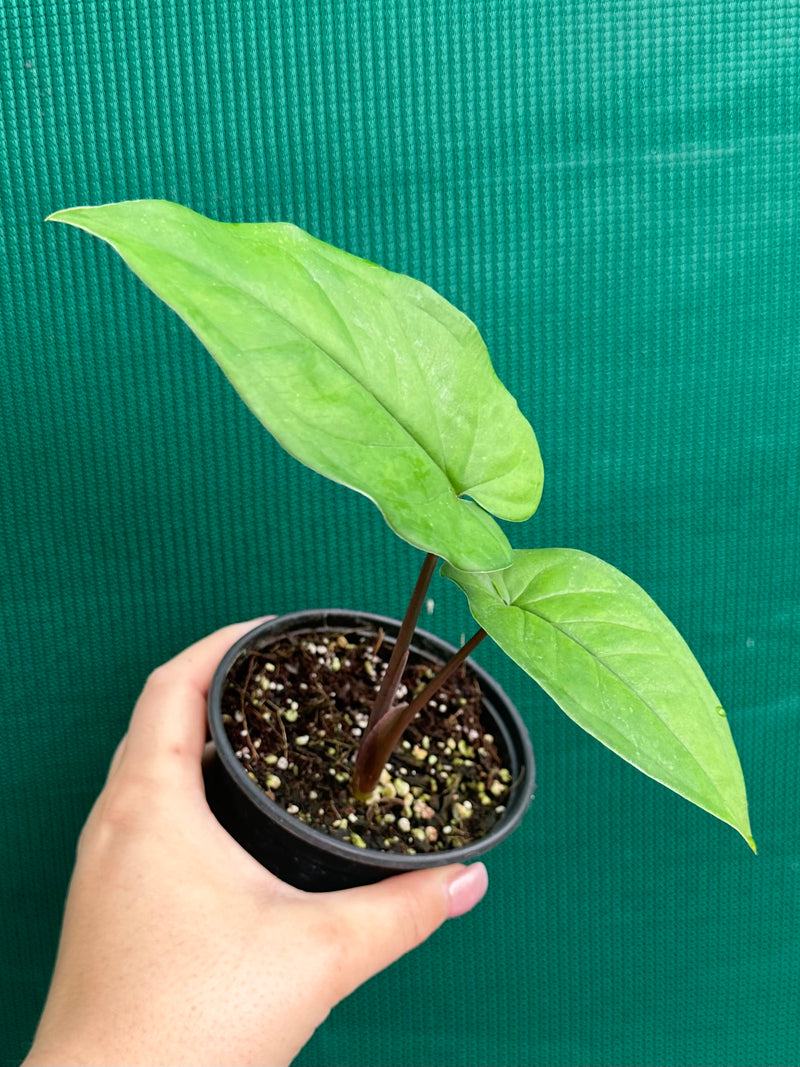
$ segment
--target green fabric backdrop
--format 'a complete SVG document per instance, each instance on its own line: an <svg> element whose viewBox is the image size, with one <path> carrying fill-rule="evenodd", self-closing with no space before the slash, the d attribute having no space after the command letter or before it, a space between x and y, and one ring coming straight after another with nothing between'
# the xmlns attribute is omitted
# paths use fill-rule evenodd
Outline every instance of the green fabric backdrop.
<svg viewBox="0 0 800 1067"><path fill-rule="evenodd" d="M298 1059L298 1064L784 1067L800 1062L800 953L798 500L800 281L800 8L795 0L377 0L6 0L0 9L2 496L1 622L2 1063L13 1064L24 1054L46 989L76 837L147 671L194 639L228 621L320 603L399 613L419 556L388 533L371 505L298 467L273 446L190 335L98 241L42 222L57 207L162 195L224 220L288 219L349 250L426 280L473 317L540 438L547 474L544 504L516 543L574 545L604 557L643 583L687 635L726 706L748 780L758 858L732 831L633 771L579 731L511 665L481 651L531 723L541 786L523 829L490 857L491 895L473 915L456 922L340 1006ZM428 624L453 641L469 625L459 593L438 583Z"/></svg>

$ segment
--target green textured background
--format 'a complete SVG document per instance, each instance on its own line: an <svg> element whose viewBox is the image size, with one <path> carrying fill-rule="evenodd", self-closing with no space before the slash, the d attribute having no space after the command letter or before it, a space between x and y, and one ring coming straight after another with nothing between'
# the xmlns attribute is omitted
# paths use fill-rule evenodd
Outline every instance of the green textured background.
<svg viewBox="0 0 800 1067"><path fill-rule="evenodd" d="M296 1062L300 1064L783 1067L800 1063L800 952L798 499L800 283L800 8L795 0L230 0L105 0L99 3L5 0L0 10L1 474L0 644L2 813L0 1055L10 1065L25 1053L46 988L76 836L147 671L194 639L228 621L320 603L399 613L419 556L388 533L370 504L296 466L270 442L186 329L98 241L42 221L55 208L162 195L224 220L288 219L341 246L431 283L478 322L497 366L539 433L547 474L543 506L514 542L573 545L601 555L641 582L684 631L725 703L749 784L757 858L732 831L634 772L579 731L511 665L481 654L527 715L537 752L540 787L524 828L491 856L488 901L340 1005ZM469 625L459 593L440 582L428 626L453 640Z"/></svg>

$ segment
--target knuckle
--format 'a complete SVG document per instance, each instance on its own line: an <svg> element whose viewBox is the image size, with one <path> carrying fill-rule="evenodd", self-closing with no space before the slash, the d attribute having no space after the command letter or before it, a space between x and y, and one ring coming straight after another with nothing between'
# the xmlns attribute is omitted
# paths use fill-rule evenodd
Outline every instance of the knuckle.
<svg viewBox="0 0 800 1067"><path fill-rule="evenodd" d="M144 690L158 690L167 687L173 683L175 678L175 668L170 660L153 668L148 675L145 681Z"/></svg>
<svg viewBox="0 0 800 1067"><path fill-rule="evenodd" d="M105 847L115 841L129 837L140 830L144 824L148 809L150 788L142 777L129 775L123 781L107 786L100 794L79 838L78 848L85 851L89 847Z"/></svg>
<svg viewBox="0 0 800 1067"><path fill-rule="evenodd" d="M413 883L410 882L398 888L402 899L398 909L402 917L403 933L408 948L415 947L427 939L439 923L442 917L432 915L431 900L427 894L420 894Z"/></svg>

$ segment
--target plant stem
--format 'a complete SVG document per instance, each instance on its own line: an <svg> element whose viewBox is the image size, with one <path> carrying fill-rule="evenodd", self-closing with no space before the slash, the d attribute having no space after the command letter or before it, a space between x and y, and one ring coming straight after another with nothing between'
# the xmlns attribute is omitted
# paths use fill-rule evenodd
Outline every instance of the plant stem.
<svg viewBox="0 0 800 1067"><path fill-rule="evenodd" d="M418 696L413 699L402 712L402 716L398 716L398 721L401 725L400 735L413 719L432 698L477 646L487 635L485 630L480 628L467 643L462 646L435 677L428 684Z"/></svg>
<svg viewBox="0 0 800 1067"><path fill-rule="evenodd" d="M486 636L486 631L481 628L455 654L442 669L409 704L399 704L389 707L378 722L368 728L359 750L352 778L352 790L357 799L363 800L371 794L394 747L409 724L418 713L433 697L476 647Z"/></svg>
<svg viewBox="0 0 800 1067"><path fill-rule="evenodd" d="M414 634L419 616L438 558L435 554L430 553L426 556L419 574L378 693L372 708L365 734L365 740L391 708L406 665L410 644Z"/></svg>

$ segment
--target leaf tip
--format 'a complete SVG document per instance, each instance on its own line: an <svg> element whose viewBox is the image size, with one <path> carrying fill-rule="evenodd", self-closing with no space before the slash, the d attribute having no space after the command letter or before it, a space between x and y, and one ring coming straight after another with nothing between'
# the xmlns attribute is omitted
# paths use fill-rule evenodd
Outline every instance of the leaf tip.
<svg viewBox="0 0 800 1067"><path fill-rule="evenodd" d="M44 222L59 222L71 225L77 225L70 217L75 210L74 208L67 208L65 209L61 209L51 213L45 218Z"/></svg>

